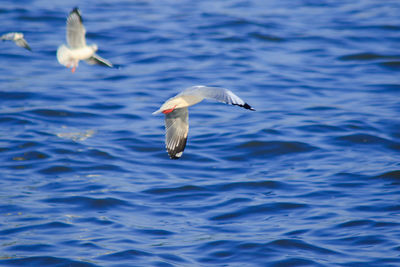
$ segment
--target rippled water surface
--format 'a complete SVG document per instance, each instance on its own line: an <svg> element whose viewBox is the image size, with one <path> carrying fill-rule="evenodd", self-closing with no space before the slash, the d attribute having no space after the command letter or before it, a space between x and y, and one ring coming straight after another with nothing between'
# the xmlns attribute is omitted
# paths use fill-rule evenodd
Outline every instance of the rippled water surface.
<svg viewBox="0 0 400 267"><path fill-rule="evenodd" d="M34 52L22 49L11 42L0 42L0 67L0 265L7 266L400 266L400 49L400 1L317 1L307 0L285 1L240 0L222 1L72 1L3 1L0 10L1 32L22 31ZM206 100L190 109L190 130L187 148L180 160L170 160L164 148L164 117L150 115L167 99L187 87L200 84L229 88L255 108L255 112ZM81 63L74 73L57 63L56 48L65 42L65 19L71 9L79 4L87 31L87 42L99 45L98 54L120 66L113 69Z"/></svg>

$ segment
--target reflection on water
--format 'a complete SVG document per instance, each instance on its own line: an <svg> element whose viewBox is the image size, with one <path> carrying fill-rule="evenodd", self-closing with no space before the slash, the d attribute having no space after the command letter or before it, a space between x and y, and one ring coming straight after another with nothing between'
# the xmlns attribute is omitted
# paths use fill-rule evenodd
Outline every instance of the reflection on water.
<svg viewBox="0 0 400 267"><path fill-rule="evenodd" d="M82 132L69 132L57 133L56 135L61 138L72 139L70 140L77 141L84 141L88 138L92 137L95 133L95 131L93 130L86 130ZM63 128L67 129L69 127L64 126Z"/></svg>

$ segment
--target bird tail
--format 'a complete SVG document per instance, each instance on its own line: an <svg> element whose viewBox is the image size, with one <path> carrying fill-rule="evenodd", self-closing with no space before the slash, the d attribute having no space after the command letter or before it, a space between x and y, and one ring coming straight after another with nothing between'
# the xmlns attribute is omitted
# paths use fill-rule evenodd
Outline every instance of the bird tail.
<svg viewBox="0 0 400 267"><path fill-rule="evenodd" d="M74 64L74 60L72 56L71 50L67 47L65 45L61 45L57 50L57 59L59 63L65 66L70 67Z"/></svg>

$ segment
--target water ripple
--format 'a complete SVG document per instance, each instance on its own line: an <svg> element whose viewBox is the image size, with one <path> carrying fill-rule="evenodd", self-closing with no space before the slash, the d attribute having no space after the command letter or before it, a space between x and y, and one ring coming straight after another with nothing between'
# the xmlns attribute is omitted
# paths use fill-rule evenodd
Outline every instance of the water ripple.
<svg viewBox="0 0 400 267"><path fill-rule="evenodd" d="M87 30L86 41L99 45L99 54L115 64L116 68L89 65L82 61L74 73L57 63L56 48L65 41L65 20L72 7L70 2L52 3L48 0L34 1L6 1L0 8L2 31L22 31L34 52L22 49L11 42L1 42L0 89L0 200L0 265L11 266L364 266L399 266L400 159L399 88L399 21L400 5L397 0L377 1L264 1L258 0L206 1L100 1L97 6L82 2L79 7ZM207 100L190 108L190 127L188 144L181 159L172 161L165 152L164 117L151 115L164 101L185 88L197 84L229 88L258 111L252 112Z"/></svg>
<svg viewBox="0 0 400 267"><path fill-rule="evenodd" d="M113 198L95 198L76 196L70 196L72 197L60 198L51 198L43 200L43 202L55 204L63 204L72 205L76 206L76 210L77 209L99 210L97 209L105 210L115 208L128 207L131 205L127 202L119 199Z"/></svg>
<svg viewBox="0 0 400 267"><path fill-rule="evenodd" d="M25 232L35 230L42 230L48 233L53 232L55 231L48 231L52 229L56 231L60 231L57 229L62 229L71 227L71 225L65 223L59 222L52 222L50 223L40 224L36 225L32 225L19 227L15 227L3 230L0 231L0 235L8 235L16 233Z"/></svg>
<svg viewBox="0 0 400 267"><path fill-rule="evenodd" d="M239 209L236 211L227 213L223 213L219 215L211 217L210 220L215 221L227 220L238 219L256 216L257 217L262 217L268 214L273 214L279 212L288 212L292 210L302 209L306 209L308 206L305 204L285 202L280 203L264 204L252 206L247 207Z"/></svg>
<svg viewBox="0 0 400 267"><path fill-rule="evenodd" d="M247 150L251 157L271 156L275 156L294 153L301 153L313 151L317 148L308 144L300 142L295 142L273 141L249 141L238 146L238 149Z"/></svg>
<svg viewBox="0 0 400 267"><path fill-rule="evenodd" d="M1 262L8 265L6 266L76 266L89 267L93 267L100 266L95 264L83 261L79 261L71 260L67 258L52 257L44 256L38 256L36 257L29 257L18 259L12 259L4 260Z"/></svg>

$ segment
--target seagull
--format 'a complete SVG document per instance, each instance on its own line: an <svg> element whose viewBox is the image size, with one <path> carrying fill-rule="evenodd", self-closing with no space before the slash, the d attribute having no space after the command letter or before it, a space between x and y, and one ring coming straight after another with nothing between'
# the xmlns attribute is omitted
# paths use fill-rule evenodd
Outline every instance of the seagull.
<svg viewBox="0 0 400 267"><path fill-rule="evenodd" d="M0 36L0 40L6 41L5 40L15 41L16 45L24 48L30 51L32 51L32 50L25 39L22 37L24 37L23 33L17 32L9 32L11 33L2 34L4 35Z"/></svg>
<svg viewBox="0 0 400 267"><path fill-rule="evenodd" d="M254 111L254 109L231 91L224 88L203 86L202 84L197 86L193 86L186 89L177 95L167 100L157 111L153 112L153 115L161 113L165 114L165 123L166 135L165 142L167 151L171 159L179 159L182 155L186 145L189 127L188 122L188 107L196 104L200 102L204 99L213 99L220 102L232 105L236 105Z"/></svg>
<svg viewBox="0 0 400 267"><path fill-rule="evenodd" d="M98 49L97 45L95 44L89 46L86 44L85 35L86 31L84 26L82 22L82 18L80 12L78 8L74 8L69 14L67 21L67 32L66 37L68 46L64 45L64 44L59 47L57 51L57 56L58 62L68 68L73 68L70 70L74 73L80 60L85 60L89 64L97 64L106 66L113 67L113 64L107 60L102 58L95 53Z"/></svg>

